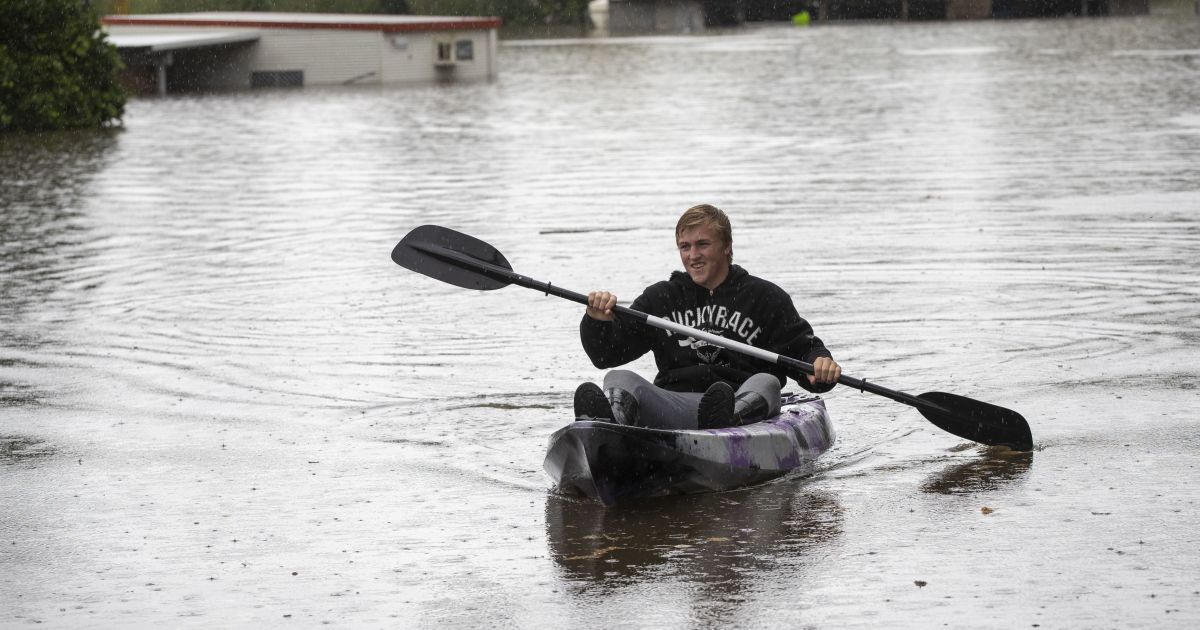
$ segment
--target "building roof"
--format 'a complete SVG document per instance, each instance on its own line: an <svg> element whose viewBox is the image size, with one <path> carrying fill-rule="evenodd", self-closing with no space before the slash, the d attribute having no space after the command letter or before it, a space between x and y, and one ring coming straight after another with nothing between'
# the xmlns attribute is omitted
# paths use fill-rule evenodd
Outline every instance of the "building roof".
<svg viewBox="0 0 1200 630"><path fill-rule="evenodd" d="M503 21L497 17L456 17L366 14L277 13L273 12L199 12L190 13L123 15L106 15L101 21L108 26L144 26L297 29L371 30L388 32L487 29L499 28Z"/></svg>
<svg viewBox="0 0 1200 630"><path fill-rule="evenodd" d="M202 31L184 32L137 33L133 34L108 33L107 40L119 49L126 50L141 50L157 52L252 41L257 41L260 37L258 30L220 31L206 30Z"/></svg>

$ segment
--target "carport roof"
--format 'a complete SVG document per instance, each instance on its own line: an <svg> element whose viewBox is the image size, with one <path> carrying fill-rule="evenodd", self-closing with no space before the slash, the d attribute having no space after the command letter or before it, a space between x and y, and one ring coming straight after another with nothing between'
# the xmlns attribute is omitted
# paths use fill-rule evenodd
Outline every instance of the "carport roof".
<svg viewBox="0 0 1200 630"><path fill-rule="evenodd" d="M167 32L126 34L122 33L109 33L106 39L120 50L135 51L161 52L235 43L257 41L260 37L259 31L214 31L207 29L199 32Z"/></svg>

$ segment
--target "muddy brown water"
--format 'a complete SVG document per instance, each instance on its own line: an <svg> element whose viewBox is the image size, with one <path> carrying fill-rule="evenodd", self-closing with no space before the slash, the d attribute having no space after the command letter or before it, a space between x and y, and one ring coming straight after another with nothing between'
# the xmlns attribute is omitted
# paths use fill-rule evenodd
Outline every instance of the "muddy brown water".
<svg viewBox="0 0 1200 630"><path fill-rule="evenodd" d="M1197 534L1200 351L1200 25L1191 16L1147 18L749 28L697 36L506 42L499 80L491 84L253 92L131 101L123 132L0 138L0 626L105 627L123 626L586 627L1195 627L1200 621L1200 538ZM677 267L671 231L679 211L704 201L733 215L736 262L786 288L849 373L906 391L946 390L1016 409L1030 420L1037 448L1030 456L980 448L937 430L913 410L874 396L836 390L827 396L840 440L814 475L721 494L656 501L610 510L555 494L540 467L547 437L568 420L574 385L601 377L578 348L576 306L518 288L474 294L395 268L389 250L414 225L442 223L494 243L520 272L576 290L606 288L628 298Z"/></svg>

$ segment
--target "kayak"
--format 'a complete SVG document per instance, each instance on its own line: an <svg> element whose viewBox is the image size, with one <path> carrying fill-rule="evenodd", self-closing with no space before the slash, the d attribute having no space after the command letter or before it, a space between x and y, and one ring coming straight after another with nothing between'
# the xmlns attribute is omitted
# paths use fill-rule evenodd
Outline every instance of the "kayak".
<svg viewBox="0 0 1200 630"><path fill-rule="evenodd" d="M812 472L817 458L831 447L836 437L823 400L814 396L784 395L780 414L767 420L738 427L701 430L672 430L622 425L610 422L580 419L552 434L543 466L561 494L588 496L607 506L631 500L665 495L723 491L764 482L791 472Z"/></svg>

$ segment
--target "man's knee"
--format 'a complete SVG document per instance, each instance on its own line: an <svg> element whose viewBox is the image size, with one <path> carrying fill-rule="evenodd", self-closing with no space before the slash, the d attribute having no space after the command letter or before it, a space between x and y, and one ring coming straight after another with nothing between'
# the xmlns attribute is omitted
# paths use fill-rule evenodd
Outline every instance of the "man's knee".
<svg viewBox="0 0 1200 630"><path fill-rule="evenodd" d="M629 370L612 370L605 375L604 380L604 389L620 389L635 394L650 382L636 373Z"/></svg>
<svg viewBox="0 0 1200 630"><path fill-rule="evenodd" d="M752 376L738 389L738 393L747 392L749 391L758 393L766 397L779 398L781 390L781 385L777 377L769 373L759 373Z"/></svg>
<svg viewBox="0 0 1200 630"><path fill-rule="evenodd" d="M777 377L769 373L759 373L752 376L739 388L735 397L735 414L741 422L761 420L778 414L780 410L780 400L781 384Z"/></svg>

